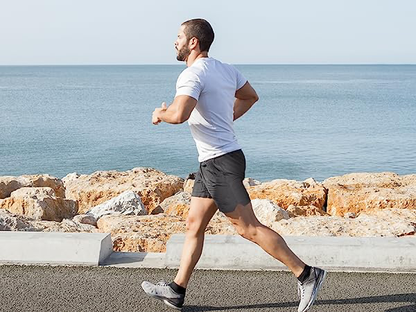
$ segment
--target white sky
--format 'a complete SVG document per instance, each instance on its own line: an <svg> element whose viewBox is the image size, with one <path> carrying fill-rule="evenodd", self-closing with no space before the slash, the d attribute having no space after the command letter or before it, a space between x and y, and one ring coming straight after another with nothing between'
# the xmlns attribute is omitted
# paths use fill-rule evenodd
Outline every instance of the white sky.
<svg viewBox="0 0 416 312"><path fill-rule="evenodd" d="M173 45L180 23L188 19L199 17L206 18L213 26L216 36L210 55L226 62L237 64L254 64L269 63L282 64L375 63L379 64L416 63L416 0L266 0L262 1L226 0L193 1L187 0L118 0L0 0L0 65L53 64L177 64Z"/></svg>

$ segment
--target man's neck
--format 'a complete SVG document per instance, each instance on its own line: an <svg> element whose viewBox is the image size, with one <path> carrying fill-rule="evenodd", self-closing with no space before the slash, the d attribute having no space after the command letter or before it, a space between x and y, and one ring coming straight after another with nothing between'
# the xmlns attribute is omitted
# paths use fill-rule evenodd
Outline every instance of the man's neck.
<svg viewBox="0 0 416 312"><path fill-rule="evenodd" d="M188 67L192 66L193 63L197 60L201 58L207 58L208 56L208 52L204 51L205 52L196 52L195 50L191 52L191 53L188 57L186 61L187 68Z"/></svg>

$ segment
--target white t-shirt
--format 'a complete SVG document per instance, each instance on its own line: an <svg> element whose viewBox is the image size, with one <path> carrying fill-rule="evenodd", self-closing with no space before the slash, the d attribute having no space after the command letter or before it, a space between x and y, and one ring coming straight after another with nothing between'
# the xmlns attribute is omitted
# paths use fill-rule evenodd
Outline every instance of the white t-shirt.
<svg viewBox="0 0 416 312"><path fill-rule="evenodd" d="M176 86L176 93L175 97L181 95L187 95L194 98L198 101L188 120L191 132L196 144L199 156L197 161L202 162L215 157L240 149L233 127L233 109L235 98L235 92L242 87L247 81L239 71L229 64L225 64L213 58L200 58L182 72L178 78Z"/></svg>

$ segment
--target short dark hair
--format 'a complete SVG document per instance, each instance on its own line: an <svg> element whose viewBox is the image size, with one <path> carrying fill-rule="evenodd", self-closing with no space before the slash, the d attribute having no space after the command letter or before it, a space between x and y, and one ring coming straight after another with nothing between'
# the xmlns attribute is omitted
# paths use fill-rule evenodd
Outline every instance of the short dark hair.
<svg viewBox="0 0 416 312"><path fill-rule="evenodd" d="M182 23L183 26L185 26L184 31L187 41L194 37L198 39L200 47L201 52L206 51L208 52L212 43L214 39L214 32L209 22L203 19L192 19Z"/></svg>

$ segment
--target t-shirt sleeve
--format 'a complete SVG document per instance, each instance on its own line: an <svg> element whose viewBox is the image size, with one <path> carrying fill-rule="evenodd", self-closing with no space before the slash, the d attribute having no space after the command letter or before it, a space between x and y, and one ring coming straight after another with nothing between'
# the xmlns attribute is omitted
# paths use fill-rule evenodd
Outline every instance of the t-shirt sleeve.
<svg viewBox="0 0 416 312"><path fill-rule="evenodd" d="M237 77L237 81L236 90L238 90L243 87L248 80L236 69L235 69Z"/></svg>
<svg viewBox="0 0 416 312"><path fill-rule="evenodd" d="M179 96L180 95L186 95L191 97L197 100L197 102L202 91L202 88L201 83L199 78L196 74L191 71L187 70L186 70L180 74L177 81L176 86L176 92L175 97Z"/></svg>

